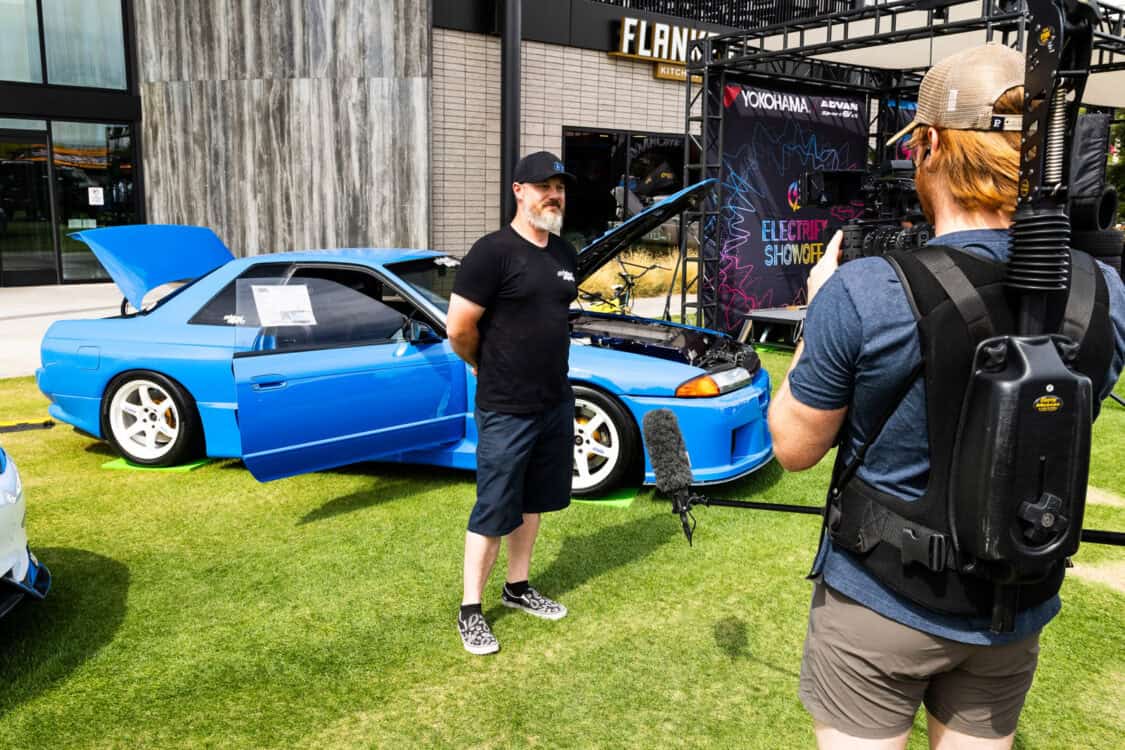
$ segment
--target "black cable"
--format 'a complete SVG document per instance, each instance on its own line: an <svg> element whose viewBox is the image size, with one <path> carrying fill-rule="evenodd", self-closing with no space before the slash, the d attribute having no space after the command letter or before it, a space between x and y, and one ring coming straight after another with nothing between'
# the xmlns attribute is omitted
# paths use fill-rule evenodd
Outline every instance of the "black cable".
<svg viewBox="0 0 1125 750"><path fill-rule="evenodd" d="M722 499L693 494L690 498L684 511L691 517L691 531L689 532L686 520L683 520L685 533L690 543L695 527L695 517L689 512L694 505L740 508L823 516L824 506L804 506L798 505ZM1117 546L1125 546L1125 532L1117 532L1093 529L1083 529L1081 536L1081 542Z"/></svg>
<svg viewBox="0 0 1125 750"><path fill-rule="evenodd" d="M1087 529L1082 531L1081 539L1083 542L1116 546L1125 546L1125 533L1100 530Z"/></svg>

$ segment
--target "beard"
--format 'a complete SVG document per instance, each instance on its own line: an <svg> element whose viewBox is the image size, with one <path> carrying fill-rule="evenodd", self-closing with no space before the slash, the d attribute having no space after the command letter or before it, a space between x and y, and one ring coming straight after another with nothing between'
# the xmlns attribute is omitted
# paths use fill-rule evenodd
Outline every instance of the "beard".
<svg viewBox="0 0 1125 750"><path fill-rule="evenodd" d="M525 216L529 224L534 228L557 235L561 233L563 221L563 212L561 206L552 206L541 207L528 206L525 212Z"/></svg>
<svg viewBox="0 0 1125 750"><path fill-rule="evenodd" d="M935 223L934 212L934 199L935 191L938 187L935 178L930 174L930 170L921 166L915 170L915 188L920 206L927 221L932 227Z"/></svg>

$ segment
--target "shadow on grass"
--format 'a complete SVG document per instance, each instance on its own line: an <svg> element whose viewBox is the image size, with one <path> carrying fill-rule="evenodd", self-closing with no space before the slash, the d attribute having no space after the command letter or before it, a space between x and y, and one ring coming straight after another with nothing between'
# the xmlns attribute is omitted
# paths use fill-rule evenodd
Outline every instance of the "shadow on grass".
<svg viewBox="0 0 1125 750"><path fill-rule="evenodd" d="M418 489L416 484L405 479L391 482L380 482L377 486L336 498L309 512L297 522L298 526L370 508L385 503L415 495Z"/></svg>
<svg viewBox="0 0 1125 750"><path fill-rule="evenodd" d="M401 479L415 481L424 481L437 483L456 481L473 481L473 472L429 465L373 462L369 461L346 465L331 469L322 470L314 473L321 474L333 474L351 476L368 476L380 479ZM246 471L245 464L239 459L216 459L222 462L219 467L226 470L236 469Z"/></svg>
<svg viewBox="0 0 1125 750"><path fill-rule="evenodd" d="M52 575L52 589L44 601L24 600L0 622L0 684L5 687L0 693L0 716L48 691L80 667L113 639L124 618L130 578L128 568L121 563L90 551L71 548L36 548L37 557L47 565Z"/></svg>
<svg viewBox="0 0 1125 750"><path fill-rule="evenodd" d="M392 501L408 498L427 489L418 483L428 483L441 486L456 481L471 480L473 475L469 472L441 467L393 463L364 462L322 472L335 474L372 477L379 483L370 489L358 491L336 498L309 512L297 522L298 526L362 510Z"/></svg>
<svg viewBox="0 0 1125 750"><path fill-rule="evenodd" d="M714 637L716 644L732 661L749 656L749 644L747 623L742 619L735 617L728 617L718 621L714 625Z"/></svg>
<svg viewBox="0 0 1125 750"><path fill-rule="evenodd" d="M534 585L545 594L553 598L560 597L599 576L644 558L669 541L679 530L679 526L663 516L653 516L602 529L589 535L566 537L555 560L541 572L531 572ZM508 615L512 610L498 605L487 613L489 621L496 621Z"/></svg>
<svg viewBox="0 0 1125 750"><path fill-rule="evenodd" d="M723 619L716 621L713 627L714 639L720 650L725 653L732 662L742 659L751 661L770 670L786 676L795 680L799 678L798 674L754 655L749 649L748 624L739 617L728 617Z"/></svg>
<svg viewBox="0 0 1125 750"><path fill-rule="evenodd" d="M458 480L473 482L473 472L431 465L375 461L352 464L323 472L348 475L362 475L376 477L382 479L399 479L437 483L445 483Z"/></svg>
<svg viewBox="0 0 1125 750"><path fill-rule="evenodd" d="M118 454L105 442L98 441L91 443L84 448L84 451L91 454L113 458L118 457Z"/></svg>
<svg viewBox="0 0 1125 750"><path fill-rule="evenodd" d="M770 462L750 475L728 482L708 486L704 488L711 496L732 499L754 500L758 495L780 482L785 475L784 471L775 459Z"/></svg>

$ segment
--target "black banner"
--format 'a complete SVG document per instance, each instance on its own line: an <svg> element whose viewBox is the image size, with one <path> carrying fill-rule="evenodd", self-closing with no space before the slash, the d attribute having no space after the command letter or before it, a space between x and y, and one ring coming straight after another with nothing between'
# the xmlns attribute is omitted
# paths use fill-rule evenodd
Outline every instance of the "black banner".
<svg viewBox="0 0 1125 750"><path fill-rule="evenodd" d="M866 98L842 95L825 96L781 91L746 85L727 85L724 90L723 149L723 201L719 241L719 270L716 282L719 310L718 329L734 332L741 327L744 312L754 309L804 304L806 279L812 265L822 256L827 237L821 238L825 228L857 216L863 208L858 195L850 204L825 208L803 205L799 187L802 175L814 171L864 168L866 160L868 119Z"/></svg>

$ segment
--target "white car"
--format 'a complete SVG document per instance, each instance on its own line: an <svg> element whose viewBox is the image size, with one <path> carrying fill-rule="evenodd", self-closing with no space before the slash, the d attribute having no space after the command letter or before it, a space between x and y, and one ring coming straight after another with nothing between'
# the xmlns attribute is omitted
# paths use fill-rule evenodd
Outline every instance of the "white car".
<svg viewBox="0 0 1125 750"><path fill-rule="evenodd" d="M0 446L0 571L4 572L0 580L0 618L6 614L26 596L42 600L50 589L51 578L49 570L29 550L25 526L26 508L21 479L14 463Z"/></svg>

